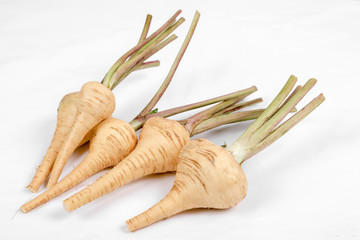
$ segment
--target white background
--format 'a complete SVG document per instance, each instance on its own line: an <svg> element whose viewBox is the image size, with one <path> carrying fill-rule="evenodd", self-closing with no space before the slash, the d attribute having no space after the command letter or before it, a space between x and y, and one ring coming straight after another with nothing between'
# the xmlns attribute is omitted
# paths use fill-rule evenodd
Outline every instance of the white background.
<svg viewBox="0 0 360 240"><path fill-rule="evenodd" d="M360 239L360 159L358 151L360 146L359 110L360 72L360 1L335 0L331 1L164 1L39 1L1 0L0 5L0 159L0 239L156 239L203 239L207 238L240 239ZM256 85L259 89L251 98L263 97L264 101L256 107L265 107L277 93L291 74L297 75L301 84L312 76L320 81L300 104L299 108L323 91L326 101L302 122L271 146L242 165L248 179L249 189L246 199L230 210L197 210L185 212L134 233L128 232L125 221L147 209L165 196L171 187L174 175L168 174L147 177L132 183L71 213L67 213L62 206L62 200L91 183L104 172L98 174L66 193L27 214L18 212L20 205L36 196L24 188L29 183L49 144L56 124L56 107L64 94L78 90L86 81L100 81L114 61L138 41L147 12L153 15L151 33L179 9L183 10L182 16L188 20L175 32L180 38L152 58L161 60L161 66L132 74L114 90L118 106L113 116L129 121L145 106L162 82L184 38L196 9L200 11L201 17L193 39L170 86L157 106L161 109L181 105ZM203 135L221 146L224 142L231 144L250 123L249 122L223 127ZM64 173L68 173L87 153L84 146L70 159Z"/></svg>

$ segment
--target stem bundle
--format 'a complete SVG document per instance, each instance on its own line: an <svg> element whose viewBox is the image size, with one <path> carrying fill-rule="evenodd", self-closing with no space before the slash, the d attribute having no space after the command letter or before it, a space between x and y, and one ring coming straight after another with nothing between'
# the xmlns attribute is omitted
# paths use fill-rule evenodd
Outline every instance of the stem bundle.
<svg viewBox="0 0 360 240"><path fill-rule="evenodd" d="M290 76L290 77L282 89L279 93L265 110L245 132L227 149L232 152L236 159L240 164L250 157L264 149L283 135L299 122L318 106L325 100L323 94L321 94L310 102L308 105L298 112L280 126L279 124L287 115L288 113L292 111L299 102L316 83L316 79L311 79L306 82L304 86L297 86L291 94L291 91L298 79L294 76Z"/></svg>

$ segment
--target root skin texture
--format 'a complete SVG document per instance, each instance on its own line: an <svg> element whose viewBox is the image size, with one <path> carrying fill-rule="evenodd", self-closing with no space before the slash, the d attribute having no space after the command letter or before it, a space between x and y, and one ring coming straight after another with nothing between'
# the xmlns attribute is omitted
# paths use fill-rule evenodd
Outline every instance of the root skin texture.
<svg viewBox="0 0 360 240"><path fill-rule="evenodd" d="M96 127L94 136L90 142L89 154L84 159L73 171L52 187L32 200L22 206L21 211L25 213L61 194L82 182L90 176L108 167L114 166L127 156L136 146L137 138L135 130L127 122L110 117L103 121Z"/></svg>
<svg viewBox="0 0 360 240"><path fill-rule="evenodd" d="M78 100L79 96L79 92L73 92L75 93L70 93L64 96L60 102L57 111L57 122L55 131L51 142L49 147L31 182L27 187L28 191L34 192L38 191L39 187L43 183L50 173L52 169L58 153L74 122L77 111L76 104Z"/></svg>
<svg viewBox="0 0 360 240"><path fill-rule="evenodd" d="M63 204L65 209L70 212L106 194L111 192L120 187L132 181L150 174L176 171L177 159L179 153L183 146L189 142L190 138L189 134L181 124L176 121L157 117L153 117L146 121L140 134L137 146L128 156L108 172L86 188L65 200Z"/></svg>
<svg viewBox="0 0 360 240"><path fill-rule="evenodd" d="M247 181L244 173L240 165L236 162L231 153L205 139L197 139L189 142L181 151L179 157L176 175L173 186L167 196L154 206L143 213L127 221L129 231L134 231L183 211L195 208L204 208L225 209L233 207L245 198L247 190Z"/></svg>
<svg viewBox="0 0 360 240"><path fill-rule="evenodd" d="M90 130L103 120L111 116L115 108L115 97L111 90L98 82L87 82L81 89L79 99L76 104L77 110L77 115L71 130L67 136L59 152L54 164L48 183L48 188L56 184L67 161L76 148L81 143L83 138L88 134Z"/></svg>

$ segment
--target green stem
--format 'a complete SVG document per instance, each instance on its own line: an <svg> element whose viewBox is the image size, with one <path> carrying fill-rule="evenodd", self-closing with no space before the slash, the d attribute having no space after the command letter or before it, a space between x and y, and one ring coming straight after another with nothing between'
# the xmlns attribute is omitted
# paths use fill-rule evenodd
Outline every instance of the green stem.
<svg viewBox="0 0 360 240"><path fill-rule="evenodd" d="M287 104L292 97L303 87L300 85L298 85L285 100L280 106L278 110L277 111L281 108L286 104ZM274 115L276 113L275 111Z"/></svg>
<svg viewBox="0 0 360 240"><path fill-rule="evenodd" d="M139 43L143 42L145 40L149 30L151 24L152 16L153 15L148 14L146 18L146 19L143 29L142 33L138 42Z"/></svg>
<svg viewBox="0 0 360 240"><path fill-rule="evenodd" d="M256 119L261 113L263 113L264 109L256 109L258 110L253 110L238 112L233 113L229 114L218 115L210 118L199 123L194 129L191 134L191 136L193 136L209 130L217 127L223 125L228 124L245 121L252 120Z"/></svg>
<svg viewBox="0 0 360 240"><path fill-rule="evenodd" d="M213 115L213 117L219 116L221 115L228 114L232 112L237 111L246 107L262 102L263 100L262 98L259 98L245 102L239 103L240 104L235 104L226 108L221 111L220 111Z"/></svg>
<svg viewBox="0 0 360 240"><path fill-rule="evenodd" d="M265 109L258 109L246 111L238 112L233 112L248 106L261 102L261 98L257 99L231 106L227 111L221 111L213 115L212 117L201 122L195 127L191 135L192 136L204 132L222 125L240 122L252 120L256 119L263 113ZM187 120L178 121L185 125ZM296 112L295 108L290 112ZM235 107L239 105L239 108ZM222 114L218 114L222 112Z"/></svg>
<svg viewBox="0 0 360 240"><path fill-rule="evenodd" d="M246 89L223 95L213 98L198 102L177 107L165 110L147 115L146 116L141 118L137 118L132 121L132 125L137 127L135 128L137 129L141 128L144 123L150 118L155 116L160 117L166 118L177 114L192 110L210 105L216 103L225 101L241 96L249 95L249 94L254 92L258 89L254 86L251 87ZM252 101L246 102L238 105L249 106L252 105L249 103L254 103L253 99ZM178 121L184 125L185 125L188 119L183 119L185 120L180 120ZM197 128L196 126L195 129Z"/></svg>
<svg viewBox="0 0 360 240"><path fill-rule="evenodd" d="M310 79L303 87L298 86L286 100L285 98L290 92L296 81L295 77L291 77L280 92L273 101L257 119L230 147L228 150L233 153L236 160L240 163L265 148L281 136L320 104L325 99L322 95L313 103L293 116L291 121L284 123L274 130L277 125L284 119L289 112L294 111L295 107L299 102L316 83L316 79Z"/></svg>
<svg viewBox="0 0 360 240"><path fill-rule="evenodd" d="M223 112L224 109L228 109L230 107L228 106L233 106L233 105L252 93L254 93L252 89L243 94L225 101L221 102L214 106L200 112L192 116L186 120L186 124L184 126L187 131L191 134L196 126L201 122L207 119L220 112Z"/></svg>
<svg viewBox="0 0 360 240"><path fill-rule="evenodd" d="M144 25L142 33L139 39L138 44L140 44L147 39L146 38L146 37L148 33L150 26L152 18L153 17L149 14L148 14ZM158 35L155 38L149 42L142 47L129 57L129 59L130 59L137 55L150 43L156 39ZM170 26L174 23L172 22L168 25ZM159 36L161 34L160 32Z"/></svg>
<svg viewBox="0 0 360 240"><path fill-rule="evenodd" d="M286 121L280 125L270 133L269 133L267 137L263 139L264 140L259 143L255 145L254 144L253 150L243 157L242 162L241 160L240 164L252 156L261 151L270 145L278 139L285 134L293 127L307 116L325 100L324 94L320 94L319 96L315 98L308 104L290 118Z"/></svg>
<svg viewBox="0 0 360 240"><path fill-rule="evenodd" d="M149 68L156 67L160 66L160 61L156 60L154 61L150 61L141 63L141 64L134 69L134 71L141 70Z"/></svg>
<svg viewBox="0 0 360 240"><path fill-rule="evenodd" d="M245 145L249 144L247 142L253 133L269 119L278 109L280 105L290 93L297 80L297 78L296 77L292 75L278 94L266 109L263 114L261 114L249 128L238 138L234 144L233 144L235 149L236 147L234 146L239 145Z"/></svg>
<svg viewBox="0 0 360 240"><path fill-rule="evenodd" d="M151 51L153 47L154 47L162 41L168 36L179 26L184 22L184 18L180 18L176 23L163 32L155 39L150 43L146 47L142 52L136 55L132 58L120 65L113 74L108 82L109 84L110 89L114 83L118 81L116 80L128 69L132 67L141 59Z"/></svg>
<svg viewBox="0 0 360 240"><path fill-rule="evenodd" d="M292 96L290 96L284 105L280 107L278 111L268 120L251 136L253 142L258 142L264 139L286 116L298 103L307 93L316 83L316 79L310 79L305 85Z"/></svg>
<svg viewBox="0 0 360 240"><path fill-rule="evenodd" d="M147 115L152 111L154 107L160 99L170 83L184 54L188 46L196 28L198 20L199 20L200 14L197 10L192 21L190 28L184 41L172 65L168 74L157 92L147 105L138 115L135 119L130 122L130 124L135 128L133 129L138 130L143 124Z"/></svg>
<svg viewBox="0 0 360 240"><path fill-rule="evenodd" d="M165 110L152 114L151 117L153 116L157 116L165 118L171 116L181 113L199 108L223 101L225 101L238 96L246 94L248 92L254 92L258 89L254 86L253 87L227 94L217 97L202 101L186 105ZM146 116L147 118L151 116Z"/></svg>
<svg viewBox="0 0 360 240"><path fill-rule="evenodd" d="M201 122L195 127L191 134L193 136L209 130L217 127L222 125L240 122L252 120L256 119L263 113L265 109L258 109L246 111L238 112L233 112L239 110L257 103L262 102L262 98L258 98L253 100L252 100L238 104L235 104L224 109L216 113L212 117ZM187 121L186 119L179 122L185 125ZM296 112L296 108L293 108L291 112Z"/></svg>
<svg viewBox="0 0 360 240"><path fill-rule="evenodd" d="M181 13L181 10L179 10L163 25L156 31L151 35L143 41L135 46L118 59L109 70L102 81L104 85L110 88L110 80L116 70L121 65L132 55L135 53L144 46L150 42L161 33L171 25L179 14Z"/></svg>
<svg viewBox="0 0 360 240"><path fill-rule="evenodd" d="M164 29L161 33L152 40L142 47L136 52L132 55L130 56L129 60L132 59L137 56L141 54L144 50L149 49L149 45L156 41L158 42L159 37L166 33L166 31L167 31L177 22L175 21L171 23L168 28ZM181 25L181 21L185 20L182 18L180 19L180 23Z"/></svg>
<svg viewBox="0 0 360 240"><path fill-rule="evenodd" d="M112 86L111 89L113 89L127 76L133 71L139 69L144 61L149 58L177 38L177 36L176 35L172 35L166 39L155 47L149 52L141 59L136 63L136 65L131 68L126 70L116 81Z"/></svg>

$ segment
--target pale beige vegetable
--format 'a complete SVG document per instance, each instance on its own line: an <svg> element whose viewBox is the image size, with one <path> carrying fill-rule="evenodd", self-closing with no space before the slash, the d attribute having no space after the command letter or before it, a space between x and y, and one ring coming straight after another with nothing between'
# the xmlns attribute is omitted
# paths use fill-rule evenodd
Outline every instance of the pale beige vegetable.
<svg viewBox="0 0 360 240"><path fill-rule="evenodd" d="M76 104L77 111L75 119L70 131L64 141L59 151L49 178L48 187L55 185L67 161L73 152L78 146L89 131L106 118L110 117L115 109L115 98L113 93L109 88L98 82L88 82L81 87L79 98Z"/></svg>
<svg viewBox="0 0 360 240"><path fill-rule="evenodd" d="M211 208L224 209L232 207L245 198L247 190L247 183L245 175L241 167L233 158L232 154L227 151L223 148L216 145L205 139L197 139L190 142L182 149L178 159L177 171L173 186L169 193L157 204L145 212L127 221L127 224L130 231L134 231L183 211L195 208Z"/></svg>
<svg viewBox="0 0 360 240"><path fill-rule="evenodd" d="M38 169L35 179L30 184L28 189L35 192L51 171L51 174L48 183L49 187L54 185L57 181L67 160L75 149L80 145L88 141L93 133L91 129L103 120L110 116L114 110L115 102L115 97L109 102L101 103L101 94L105 93L105 98L112 95L111 90L133 71L159 65L159 61L143 62L175 39L175 35L168 36L180 25L185 21L182 17L176 22L176 17L182 12L179 10L162 26L150 36L146 38L150 25L151 15L148 15L146 22L138 44L127 52L115 62L106 75L101 83L95 82L85 83L79 94L79 99L72 102L72 105L68 104L68 109L76 110L75 114L69 110L69 114L62 114L67 118L69 122L73 121L73 125L65 130L63 127L61 136L55 135L53 141L56 145L56 149L51 146L50 152ZM81 117L92 117L87 120L82 122ZM91 85L92 91L86 91L86 89L90 89ZM111 110L102 116L103 112ZM85 97L94 98L85 100ZM84 126L78 123L87 124ZM89 92L89 96L84 96ZM96 100L99 105L95 104Z"/></svg>
<svg viewBox="0 0 360 240"><path fill-rule="evenodd" d="M275 128L281 121L296 105L306 94L312 87L316 83L316 79L311 79L302 87L296 88L293 93L286 101L285 98L290 92L296 81L296 77L292 76L290 78L278 95L269 106L239 138L231 147L227 150L212 143L205 139L199 139L191 141L180 151L176 175L173 186L167 195L158 203L143 213L127 221L127 224L130 231L134 231L149 225L183 211L195 208L207 208L224 209L233 207L246 197L247 190L247 183L245 175L240 165L251 156L264 149L288 131L324 101L324 96L321 94L293 116L282 124Z"/></svg>
<svg viewBox="0 0 360 240"><path fill-rule="evenodd" d="M127 122L110 117L100 123L95 130L96 133L90 141L90 145L89 152L80 164L68 175L52 187L32 200L22 206L21 211L25 213L42 204L57 196L80 183L90 176L108 167L114 166L131 152L135 147L137 140L137 136L135 130Z"/></svg>
<svg viewBox="0 0 360 240"><path fill-rule="evenodd" d="M48 149L31 182L27 187L29 191L33 192L37 191L39 187L50 173L54 163L57 155L64 141L74 122L77 110L75 103L78 99L79 95L79 92L76 92L65 95L59 104L57 111L57 122L55 131L50 145Z"/></svg>

